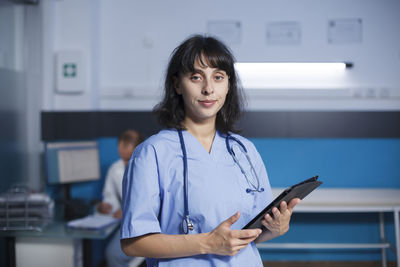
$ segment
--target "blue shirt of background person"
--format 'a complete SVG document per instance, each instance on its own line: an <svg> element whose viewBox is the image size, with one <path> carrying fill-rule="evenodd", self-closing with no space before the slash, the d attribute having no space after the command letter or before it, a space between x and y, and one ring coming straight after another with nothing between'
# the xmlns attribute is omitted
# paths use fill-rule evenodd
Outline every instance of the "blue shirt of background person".
<svg viewBox="0 0 400 267"><path fill-rule="evenodd" d="M170 59L166 76L164 98L155 108L155 113L165 129L148 139L137 148L131 158L125 173L123 183L123 215L121 229L121 246L126 255L146 257L148 266L263 266L255 243L269 240L287 232L293 208L300 200L295 198L288 204L282 202L279 209L274 207L273 216L265 215L262 223L268 230L255 229L241 230L243 226L272 200L271 189L262 159L250 141L236 134L235 124L241 114L243 105L242 92L234 67L234 59L228 48L215 38L196 35L187 39L175 49ZM226 147L225 141L227 134L231 134L245 145L264 190L247 192L248 182ZM194 226L194 230L185 235L181 228L184 208L183 185L183 158L178 130L182 132L187 151L188 177L188 205ZM242 155L238 160L244 165Z"/></svg>

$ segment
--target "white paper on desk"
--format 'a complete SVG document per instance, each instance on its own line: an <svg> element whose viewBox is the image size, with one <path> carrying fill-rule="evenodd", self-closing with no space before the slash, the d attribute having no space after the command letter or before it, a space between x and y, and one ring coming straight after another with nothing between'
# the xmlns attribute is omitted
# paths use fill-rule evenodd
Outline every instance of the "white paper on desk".
<svg viewBox="0 0 400 267"><path fill-rule="evenodd" d="M112 224L118 223L120 220L116 218L110 216L100 215L90 215L83 218L73 220L68 222L67 225L69 227L79 229L84 229L99 230Z"/></svg>

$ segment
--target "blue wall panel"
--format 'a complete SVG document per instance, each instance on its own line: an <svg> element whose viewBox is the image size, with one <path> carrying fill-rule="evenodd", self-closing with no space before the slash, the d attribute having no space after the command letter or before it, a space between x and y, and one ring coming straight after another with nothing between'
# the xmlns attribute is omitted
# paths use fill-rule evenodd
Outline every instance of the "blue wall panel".
<svg viewBox="0 0 400 267"><path fill-rule="evenodd" d="M290 139L268 138L253 138L252 140L260 153L266 166L272 187L287 187L304 179L318 174L324 183L321 187L372 188L400 188L400 139ZM379 227L377 214L309 214L295 213L292 219L290 231L285 235L269 242L303 242L316 243L320 242L355 243L379 243ZM309 250L261 250L263 260L380 260L380 250ZM386 214L385 218L387 227L385 228L387 239L394 245L394 234L393 215ZM388 260L395 260L395 255L388 250Z"/></svg>
<svg viewBox="0 0 400 267"><path fill-rule="evenodd" d="M260 153L266 166L269 176L270 182L272 187L286 187L303 179L318 174L324 182L323 187L371 188L400 188L400 139L294 139L264 138L253 138L252 140Z"/></svg>

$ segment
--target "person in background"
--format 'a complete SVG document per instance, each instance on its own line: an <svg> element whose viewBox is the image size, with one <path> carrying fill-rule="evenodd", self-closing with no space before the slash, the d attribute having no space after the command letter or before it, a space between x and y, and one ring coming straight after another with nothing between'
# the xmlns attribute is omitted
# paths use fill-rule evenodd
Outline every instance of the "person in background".
<svg viewBox="0 0 400 267"><path fill-rule="evenodd" d="M103 190L103 198L101 203L97 207L98 212L102 214L107 214L119 219L122 219L121 199L122 201L122 182L125 169L129 161L130 157L137 145L141 143L143 140L142 136L135 130L126 130L118 137L118 151L120 158L111 165L107 173ZM113 236L107 246L106 251L106 259L109 267L128 266L131 261L143 261L143 258L134 258L127 256L122 252L119 237L120 233L119 229Z"/></svg>

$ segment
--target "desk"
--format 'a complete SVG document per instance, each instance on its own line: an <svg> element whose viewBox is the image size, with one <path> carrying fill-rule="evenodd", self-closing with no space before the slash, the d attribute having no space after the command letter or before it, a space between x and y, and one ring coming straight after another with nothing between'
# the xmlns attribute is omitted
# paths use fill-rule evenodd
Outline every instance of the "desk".
<svg viewBox="0 0 400 267"><path fill-rule="evenodd" d="M390 244L386 240L384 230L384 213L393 213L394 217L395 235L395 246L397 262L397 266L400 267L400 237L399 222L400 200L400 190L396 189L351 189L334 188L330 189L317 189L304 199L299 205L295 207L294 212L311 213L375 213L379 214L379 227L381 242L369 244L362 243L342 244L334 243L328 244L284 243L265 243L257 244L258 249L268 249L272 248L277 249L281 248L288 249L302 249L306 248L319 249L381 249L382 257L382 266L387 267L386 256L386 249L390 248ZM285 189L281 188L273 188L273 196L278 195Z"/></svg>
<svg viewBox="0 0 400 267"><path fill-rule="evenodd" d="M0 231L0 237L6 237L7 243L7 248L8 266L15 266L16 263L15 258L15 238L43 238L70 239L78 239L83 241L83 247L82 245L83 253L83 266L91 266L91 240L96 239L105 239L109 236L118 228L119 224L113 224L101 230L96 231L88 230L82 230L70 229L66 227L66 222L62 221L54 221L45 227L42 232L34 231L27 231L23 230L13 231Z"/></svg>

